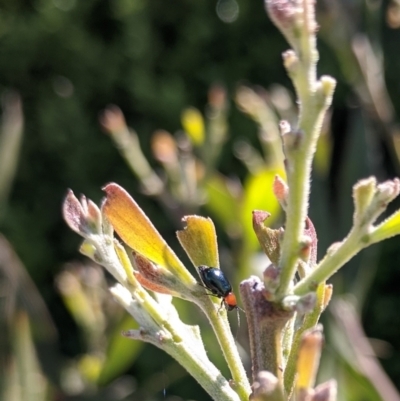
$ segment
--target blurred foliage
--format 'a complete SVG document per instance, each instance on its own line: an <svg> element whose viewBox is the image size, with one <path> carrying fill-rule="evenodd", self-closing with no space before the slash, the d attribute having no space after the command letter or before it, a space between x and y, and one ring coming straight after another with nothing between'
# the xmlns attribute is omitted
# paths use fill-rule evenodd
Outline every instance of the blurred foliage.
<svg viewBox="0 0 400 401"><path fill-rule="evenodd" d="M252 264L261 266L246 215L255 207L270 211L276 224L280 217L269 187L275 164L265 132L271 133L271 124L282 118L295 119L294 95L275 83L289 85L281 61L281 52L288 47L266 16L261 1L223 0L212 2L141 0L37 0L0 1L0 90L3 94L0 160L0 229L15 250L44 300L53 319L54 327L33 284L21 278L26 275L21 263L1 261L1 285L10 291L4 293L5 305L12 305L1 324L11 330L2 342L1 360L8 368L8 400L40 399L115 400L130 396L137 400L170 399L207 399L202 390L166 354L118 336L122 328L135 326L112 302L106 288L107 277L97 272L86 282L79 263L65 267L66 263L77 259L78 237L68 230L60 216L61 203L68 186L99 202L103 184L115 180L132 194L177 253L175 230L186 210L212 216L218 227L222 266L235 284L249 273ZM319 71L339 79L331 118L320 141L316 157L310 215L318 232L320 253L347 233L352 217L351 188L357 179L373 174L380 180L400 174L398 118L400 113L399 80L400 52L399 5L398 1L320 1ZM195 203L183 203L180 190L169 192L179 207L173 216L163 211L156 196L149 198L98 123L99 112L112 102L122 109L128 126L133 127L151 169L174 188L173 175L152 147L153 132L161 128L176 134L174 141L185 131L192 140L194 158L204 161L203 180L198 183L208 196L207 203L194 196ZM400 303L397 287L400 255L396 237L359 255L333 280L335 293L354 292L367 334L392 344L382 363L395 384L400 383L400 325L397 308ZM209 112L213 99L210 90L217 81L228 92L224 112L226 135L215 158L203 136L203 118L206 130L217 129ZM340 372L348 382L358 380L359 370L342 358ZM203 317L194 315L182 301L177 303L184 320L204 324ZM209 352L218 359L218 350L210 333L204 332ZM372 391L346 395L352 400L375 400ZM38 372L33 386L17 375L25 370ZM53 285L57 277L58 288L66 276L70 296ZM254 96L253 114L243 106L251 101L239 95ZM5 172L3 154L13 155ZM242 84L258 86L241 93ZM18 393L28 387L33 393ZM21 101L24 119L18 112ZM82 270L95 272L92 265ZM239 342L245 331L240 327ZM180 147L180 159L186 154ZM254 199L263 203L255 206Z"/></svg>

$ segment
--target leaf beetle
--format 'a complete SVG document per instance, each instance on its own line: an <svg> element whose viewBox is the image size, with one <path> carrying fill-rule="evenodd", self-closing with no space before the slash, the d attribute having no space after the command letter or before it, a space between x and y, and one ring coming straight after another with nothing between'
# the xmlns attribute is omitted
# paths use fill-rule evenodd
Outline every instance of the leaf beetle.
<svg viewBox="0 0 400 401"><path fill-rule="evenodd" d="M205 288L212 292L208 295L213 295L219 298L222 298L221 307L224 304L227 310L231 311L235 309L239 309L237 304L236 297L232 291L232 286L221 269L203 265L198 266L200 276Z"/></svg>

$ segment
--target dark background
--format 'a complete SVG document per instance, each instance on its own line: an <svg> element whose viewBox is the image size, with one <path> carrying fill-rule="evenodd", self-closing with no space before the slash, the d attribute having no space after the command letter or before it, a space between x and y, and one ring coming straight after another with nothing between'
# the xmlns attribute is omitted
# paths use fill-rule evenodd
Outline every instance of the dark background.
<svg viewBox="0 0 400 401"><path fill-rule="evenodd" d="M162 128L174 132L181 129L180 113L188 105L204 110L210 85L222 82L231 98L239 82L267 88L277 82L293 90L281 62L281 53L289 47L265 14L262 1L238 0L239 14L235 21L228 23L218 17L215 1L173 0L119 0L55 1L2 0L0 4L0 92L17 91L21 97L25 122L23 139L16 174L0 224L0 230L12 245L47 305L58 332L58 338L54 345L58 369L67 359L77 357L86 350L87 344L81 340L79 328L69 314L55 288L54 280L67 262L85 259L78 254L80 238L68 229L61 216L61 205L68 187L98 202L102 196L101 186L110 181L117 182L133 195L167 240L172 240L175 230L154 202L145 197L108 136L103 133L98 122L99 112L110 103L118 104L124 112L127 122L139 135L143 149L152 164L157 166L150 154L150 137L155 129ZM319 1L319 19L321 30L318 44L320 52L319 73L333 75L338 81L332 109L332 160L328 176L315 178L310 213L318 230L321 256L331 242L343 239L351 224L351 186L357 179L375 174L380 181L399 175L399 160L394 149L396 125L400 111L400 30L389 26L387 15L389 2L344 2L338 13ZM394 383L400 383L400 324L398 283L400 279L400 250L398 239L394 238L361 254L334 279L337 294L352 292L359 297L359 308L367 335L385 341L388 352L382 364ZM349 43L341 42L344 38L351 39L363 33L383 59L381 72L395 112L386 122L377 116L367 97L363 98L359 87L363 81L359 65L345 53ZM219 165L220 172L244 178L244 170L232 154L233 143L244 136L257 147L257 127L240 113L230 99L230 140L226 143ZM127 371L134 375L140 391L142 384L159 363L162 353L147 346ZM166 388L167 396L208 399L188 377ZM163 399L162 384L160 391L148 399ZM99 399L117 399L97 391ZM45 375L56 382L44 367ZM165 355L165 366L171 363Z"/></svg>

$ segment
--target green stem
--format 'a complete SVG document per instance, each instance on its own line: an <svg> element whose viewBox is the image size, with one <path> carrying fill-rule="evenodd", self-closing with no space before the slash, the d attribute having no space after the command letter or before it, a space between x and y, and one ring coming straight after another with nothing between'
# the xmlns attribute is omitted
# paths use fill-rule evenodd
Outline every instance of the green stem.
<svg viewBox="0 0 400 401"><path fill-rule="evenodd" d="M370 243L363 241L363 232L355 228L354 228L338 247L337 249L332 252L328 252L324 258L315 268L311 273L296 284L293 290L294 294L301 296L313 290L320 283L325 281L329 278L341 267L361 250Z"/></svg>
<svg viewBox="0 0 400 401"><path fill-rule="evenodd" d="M159 347L168 353L180 363L188 372L193 377L194 377L213 399L217 401L238 401L239 397L232 389L229 383L222 375L218 369L209 361L194 357L194 350L184 342L180 343L171 342L171 346L163 347Z"/></svg>
<svg viewBox="0 0 400 401"><path fill-rule="evenodd" d="M302 151L297 154L293 164L293 169L297 174L288 174L288 183L290 190L289 198L286 213L287 217L284 237L281 249L281 256L279 264L279 268L281 272L280 277L280 285L277 290L276 295L278 299L287 293L295 271L297 262L301 235L303 231L305 218L307 211L307 202L309 191L309 185L310 163L305 162L305 158L308 158L307 152Z"/></svg>
<svg viewBox="0 0 400 401"><path fill-rule="evenodd" d="M286 149L288 185L290 190L286 215L286 224L285 233L281 249L281 257L279 265L281 272L280 283L276 294L278 298L283 297L287 293L292 281L296 269L301 238L307 214L312 160L323 119L323 109L316 99L317 78L316 71L316 65L318 57L315 34L312 27L314 20L314 10L308 8L308 4L304 1L304 23L300 40L300 48L297 55L299 64L297 70L292 73L292 79L295 86L300 105L300 112L298 128L299 144L295 149Z"/></svg>
<svg viewBox="0 0 400 401"><path fill-rule="evenodd" d="M318 287L317 292L317 303L313 311L306 315L302 324L300 328L296 332L294 336L287 364L285 368L284 377L284 386L286 393L290 395L293 391L296 377L297 366L297 361L298 351L302 335L304 332L317 324L324 307L325 283L321 283Z"/></svg>
<svg viewBox="0 0 400 401"><path fill-rule="evenodd" d="M302 144L288 156L288 185L290 190L286 215L287 215L286 222L285 233L281 249L281 256L279 267L281 271L280 284L276 293L278 298L282 297L287 293L293 278L297 264L302 234L304 230L305 220L307 215L309 192L310 194L310 179L313 155L315 151L317 141L320 131L323 115L321 108L316 106L313 96L308 95L307 99L301 101L302 105L302 113L299 124L300 135L304 135L302 139Z"/></svg>
<svg viewBox="0 0 400 401"><path fill-rule="evenodd" d="M198 329L183 324L180 320L178 315L173 307L169 310L167 306L161 307L147 292L135 290L131 294L128 289L121 286L112 291L113 295L138 322L141 327L141 330L133 330L126 333L127 337L148 342L165 351L178 361L200 384L214 400L233 401L239 401L238 395L231 387L229 383L215 366L210 362L204 349Z"/></svg>
<svg viewBox="0 0 400 401"><path fill-rule="evenodd" d="M250 385L246 373L239 355L238 350L231 332L230 326L226 316L226 312L224 311L225 316L221 316L220 312L218 312L213 302L212 309L205 307L204 310L211 324L216 335L231 373L234 381L234 388L242 401L248 401L251 391Z"/></svg>

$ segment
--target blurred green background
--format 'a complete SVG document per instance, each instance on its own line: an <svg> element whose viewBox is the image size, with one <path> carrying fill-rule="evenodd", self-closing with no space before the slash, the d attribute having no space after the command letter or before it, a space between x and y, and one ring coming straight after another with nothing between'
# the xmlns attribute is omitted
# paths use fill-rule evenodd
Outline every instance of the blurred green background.
<svg viewBox="0 0 400 401"><path fill-rule="evenodd" d="M68 188L99 203L102 197L101 187L110 180L118 183L131 193L176 252L183 257L174 234L179 225L159 207L159 199L145 195L139 179L133 175L110 136L99 125L99 115L108 104L119 105L129 126L137 132L144 155L157 173L168 178L164 165L152 154L153 131L163 129L180 136L183 128L180 115L190 105L201 111L209 128L213 118L209 112L213 102L211 89L215 83L226 89L221 121L228 127L219 153L202 185L206 188L209 202L176 202L175 214L183 216L187 211L213 216L219 236L222 266L236 286L239 280L254 272L248 262L258 255L253 243L246 245L246 228L235 206L225 208L225 217L215 197L230 196L223 185L213 192L207 186L207 178L224 177L239 188L244 199L270 197L271 189L260 186L254 160L269 160L263 150L262 123L235 100L238 87L252 87L261 99L266 100L275 117L293 118L294 91L281 63L281 54L288 46L265 14L262 1L227 0L209 1L179 0L37 0L0 1L0 88L3 114L0 147L0 231L5 239L1 239L0 258L1 317L0 362L4 400L208 400L207 395L174 361L154 348L120 338L120 330L134 326L106 292L108 278L78 253L80 238L66 227L61 214L61 204ZM318 1L320 74L329 74L339 80L323 141L319 146L313 179L310 214L319 235L319 253L321 257L329 245L345 236L351 225L352 208L351 189L356 180L374 174L380 181L400 175L398 117L400 113L400 4L395 0ZM400 251L398 237L364 251L332 279L336 295L350 297L369 337L374 338L373 347L392 382L400 389L400 297ZM366 372L346 355L343 344L349 340L335 313L327 312L324 319L327 333L326 358L321 375L336 376L342 384L341 400L384 400ZM204 331L211 358L227 373L212 334ZM206 325L203 316L194 314L192 307L179 302L181 313L192 324ZM239 335L246 361L246 335L243 323ZM238 220L241 225L233 234L227 227ZM276 211L273 223L278 226L283 221ZM192 153L201 160L201 149L194 149ZM399 200L389 207L389 212L400 206ZM239 243L240 256L235 250Z"/></svg>

